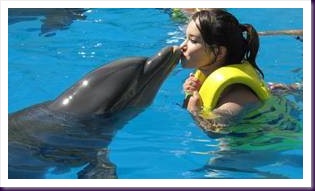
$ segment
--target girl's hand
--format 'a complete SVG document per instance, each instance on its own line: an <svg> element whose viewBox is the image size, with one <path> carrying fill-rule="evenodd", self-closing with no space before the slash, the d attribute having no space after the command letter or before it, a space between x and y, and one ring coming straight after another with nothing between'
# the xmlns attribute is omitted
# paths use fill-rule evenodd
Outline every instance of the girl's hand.
<svg viewBox="0 0 315 191"><path fill-rule="evenodd" d="M195 77L194 78L194 74L191 73L190 75L185 81L183 85L183 89L186 94L191 95L192 95L194 91L199 91L199 90L201 86L201 84L199 80Z"/></svg>
<svg viewBox="0 0 315 191"><path fill-rule="evenodd" d="M195 116L198 115L198 114L201 110L201 100L200 95L198 91L193 91L193 93L191 97L189 99L187 107L187 110Z"/></svg>

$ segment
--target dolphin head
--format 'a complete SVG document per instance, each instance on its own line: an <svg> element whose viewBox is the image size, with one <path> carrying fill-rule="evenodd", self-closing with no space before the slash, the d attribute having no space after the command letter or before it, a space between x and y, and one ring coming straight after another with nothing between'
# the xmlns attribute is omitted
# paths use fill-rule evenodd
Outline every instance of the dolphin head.
<svg viewBox="0 0 315 191"><path fill-rule="evenodd" d="M121 59L105 65L91 72L67 90L49 105L49 108L53 110L69 112L81 114L96 114L113 113L118 112L126 108L142 108L150 104L153 100L163 82L179 61L181 54L180 48L170 46L164 48L155 55L151 57L132 57Z"/></svg>
<svg viewBox="0 0 315 191"><path fill-rule="evenodd" d="M159 52L155 55L149 58L147 58L144 64L142 73L139 77L137 84L137 90L134 97L130 102L130 104L134 104L136 106L147 106L152 102L160 87L169 74L174 68L179 61L180 56L182 52L176 47L165 47Z"/></svg>

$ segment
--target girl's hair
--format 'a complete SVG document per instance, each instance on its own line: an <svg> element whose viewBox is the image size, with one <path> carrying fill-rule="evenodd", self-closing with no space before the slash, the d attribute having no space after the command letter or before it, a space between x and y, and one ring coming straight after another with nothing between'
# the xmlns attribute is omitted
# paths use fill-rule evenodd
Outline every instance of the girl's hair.
<svg viewBox="0 0 315 191"><path fill-rule="evenodd" d="M240 24L238 20L230 13L222 9L212 9L208 10L203 10L199 11L192 15L192 19L195 23L201 34L203 39L209 47L221 46L225 46L227 49L226 65L230 64L241 63L243 59L248 61L258 70L260 74L264 77L262 70L256 65L256 58L259 47L259 40L258 33L252 25L248 24Z"/></svg>

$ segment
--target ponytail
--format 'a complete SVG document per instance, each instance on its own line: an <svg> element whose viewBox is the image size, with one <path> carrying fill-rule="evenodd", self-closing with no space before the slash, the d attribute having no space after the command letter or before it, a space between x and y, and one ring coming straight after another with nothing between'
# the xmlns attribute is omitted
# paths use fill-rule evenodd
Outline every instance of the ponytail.
<svg viewBox="0 0 315 191"><path fill-rule="evenodd" d="M263 78L264 76L264 75L261 69L257 66L256 61L256 57L258 52L259 46L259 37L257 32L255 28L250 24L240 24L241 31L244 33L245 31L246 33L246 35L244 37L247 45L245 49L244 59L250 62L259 72L262 76Z"/></svg>

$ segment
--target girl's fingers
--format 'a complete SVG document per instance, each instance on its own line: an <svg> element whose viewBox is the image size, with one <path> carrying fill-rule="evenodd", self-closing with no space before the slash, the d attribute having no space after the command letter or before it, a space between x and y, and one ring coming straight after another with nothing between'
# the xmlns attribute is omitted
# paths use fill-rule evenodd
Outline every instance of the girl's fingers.
<svg viewBox="0 0 315 191"><path fill-rule="evenodd" d="M191 94L195 91L198 91L200 89L201 85L200 81L196 78L195 78L193 73L190 73L190 75L185 81L183 85L183 89L186 94Z"/></svg>
<svg viewBox="0 0 315 191"><path fill-rule="evenodd" d="M192 95L189 100L187 107L188 110L194 115L198 114L198 113L200 110L200 96L198 92L196 91L195 90L192 94Z"/></svg>

